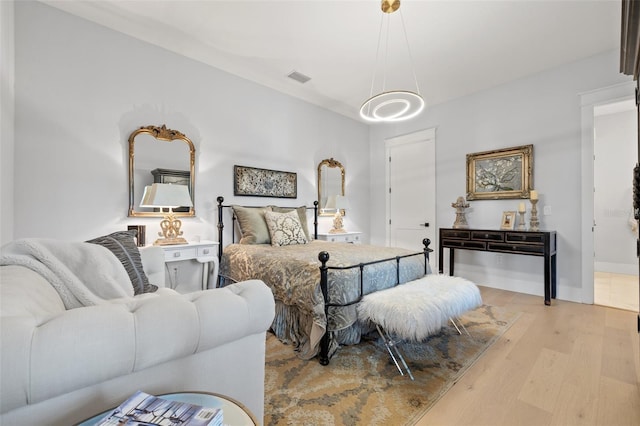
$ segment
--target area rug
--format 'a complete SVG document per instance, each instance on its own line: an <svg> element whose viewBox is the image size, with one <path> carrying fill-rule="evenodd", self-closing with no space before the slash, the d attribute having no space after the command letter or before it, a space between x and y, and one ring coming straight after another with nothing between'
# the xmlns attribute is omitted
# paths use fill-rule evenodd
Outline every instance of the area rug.
<svg viewBox="0 0 640 426"><path fill-rule="evenodd" d="M307 361L297 358L291 346L283 344L271 334L267 336L264 425L268 426L285 425L412 425L422 417L427 411L464 373L517 319L520 314L496 307L485 305L464 315L460 320L471 336L458 334L453 326L445 327L442 332L421 343L402 343L401 348L415 379L400 375L379 338L372 337L357 345L340 347L327 366L320 365L316 359Z"/></svg>

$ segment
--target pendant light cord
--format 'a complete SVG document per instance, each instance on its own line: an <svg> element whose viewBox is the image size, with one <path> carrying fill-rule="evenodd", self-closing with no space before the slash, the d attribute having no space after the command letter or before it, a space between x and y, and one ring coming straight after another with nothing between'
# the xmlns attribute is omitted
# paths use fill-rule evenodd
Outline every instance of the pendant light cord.
<svg viewBox="0 0 640 426"><path fill-rule="evenodd" d="M410 61L410 64L412 71L416 88L418 95L421 95L415 70L414 62L409 43L403 16L402 11L403 10L399 9L402 25L404 35L408 53Z"/></svg>
<svg viewBox="0 0 640 426"><path fill-rule="evenodd" d="M377 69L379 65L379 61L380 47L382 35L382 28L384 21L384 14L383 14L380 21L379 34L377 43L376 58L375 62L374 71L371 82L370 97L373 96L373 93L377 71Z"/></svg>
<svg viewBox="0 0 640 426"><path fill-rule="evenodd" d="M391 0L382 0L382 15L380 23L374 71L371 81L370 97L360 106L360 117L371 122L390 122L401 121L413 118L423 110L425 105L424 100L421 96L412 53L409 44L407 32L402 11L400 11L400 20L409 58L412 73L417 93L407 90L394 90L386 91L386 74L389 63L390 23L391 18L387 17L386 34L383 40L384 18L399 8L400 0L396 0L391 7L392 11L387 7ZM376 84L377 74L382 65L382 91L374 96L374 89ZM385 55L382 59L380 55Z"/></svg>

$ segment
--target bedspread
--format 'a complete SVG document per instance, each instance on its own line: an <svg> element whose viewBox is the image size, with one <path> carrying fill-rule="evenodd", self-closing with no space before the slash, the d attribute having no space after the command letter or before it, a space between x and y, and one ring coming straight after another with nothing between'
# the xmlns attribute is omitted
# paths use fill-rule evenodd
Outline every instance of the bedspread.
<svg viewBox="0 0 640 426"><path fill-rule="evenodd" d="M270 287L276 301L276 317L271 329L281 340L295 345L300 357L308 359L317 354L320 340L325 331L327 320L324 309L324 300L320 286L320 262L317 255L322 251L327 251L331 256L326 266L349 266L414 253L410 250L369 245L360 245L313 241L308 244L284 246L233 244L225 247L220 267L220 275L235 281L250 279L260 279ZM360 268L328 271L328 296L331 303L347 303L357 301L360 296ZM338 343L347 344L358 343L360 336L355 305L343 307L333 307L329 309L329 330L340 336L334 344ZM366 266L363 275L363 288L364 294L391 287L396 284L397 276L395 260ZM419 255L400 259L400 284L424 276L424 257Z"/></svg>

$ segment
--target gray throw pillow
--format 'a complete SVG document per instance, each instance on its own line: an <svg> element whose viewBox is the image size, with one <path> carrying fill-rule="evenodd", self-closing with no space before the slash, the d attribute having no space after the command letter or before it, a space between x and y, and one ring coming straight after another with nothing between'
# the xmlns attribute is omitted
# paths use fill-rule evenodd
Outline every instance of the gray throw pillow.
<svg viewBox="0 0 640 426"><path fill-rule="evenodd" d="M119 260L123 265L131 281L134 291L134 295L145 293L155 292L159 287L150 283L143 269L140 253L135 241L136 230L130 230L128 231L121 231L87 241L89 243L100 245L110 250Z"/></svg>
<svg viewBox="0 0 640 426"><path fill-rule="evenodd" d="M232 205L233 212L237 219L241 234L240 244L270 244L271 242L268 228L265 219L265 212L271 209L266 208L244 207L236 205Z"/></svg>

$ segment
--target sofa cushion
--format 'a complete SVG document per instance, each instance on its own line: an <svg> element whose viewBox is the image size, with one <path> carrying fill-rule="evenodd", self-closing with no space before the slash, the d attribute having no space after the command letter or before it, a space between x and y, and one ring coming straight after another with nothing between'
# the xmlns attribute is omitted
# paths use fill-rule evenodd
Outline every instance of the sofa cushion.
<svg viewBox="0 0 640 426"><path fill-rule="evenodd" d="M24 349L19 360L23 365L20 376L25 389L15 389L16 395L26 395L32 404L88 386L221 346L255 333L263 333L271 324L275 312L273 294L262 281L252 280L242 282L223 288L200 291L183 295L171 289L163 288L154 293L140 295L136 297L115 299L101 305L68 310L47 319L38 321L29 315L14 318L18 323L2 320L3 332L6 324L13 330L7 336L3 334L2 361L5 367L5 352L15 353L19 349ZM5 344L5 337L9 337L18 345L10 350Z"/></svg>
<svg viewBox="0 0 640 426"><path fill-rule="evenodd" d="M88 243L97 244L105 247L113 253L123 265L131 281L135 295L157 291L158 287L150 283L143 268L139 250L135 241L136 230L130 230L128 231L121 231L87 241Z"/></svg>

